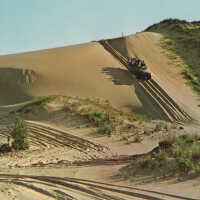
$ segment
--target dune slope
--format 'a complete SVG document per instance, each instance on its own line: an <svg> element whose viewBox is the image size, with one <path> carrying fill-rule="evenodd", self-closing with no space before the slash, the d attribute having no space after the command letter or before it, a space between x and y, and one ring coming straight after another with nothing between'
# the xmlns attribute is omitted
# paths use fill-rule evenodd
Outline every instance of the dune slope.
<svg viewBox="0 0 200 200"><path fill-rule="evenodd" d="M122 106L131 103L134 98L132 97L131 88L126 86L127 81L131 85L131 81L126 73L117 61L110 56L98 43L88 43L88 44L59 48L28 53L4 56L0 56L0 69L2 76L5 76L6 70L10 70L9 76L8 80L4 80L2 85L10 84L16 87L9 87L6 91L2 89L1 92L3 95L0 103L3 104L7 101L10 103L15 103L20 100L22 101L26 100L25 96L31 96L29 97L49 95L53 94L78 96L87 97L95 97L106 98L116 104ZM35 81L23 88L22 84L14 85L18 81L17 74L19 70L32 70L35 74ZM115 74L122 71L122 79L125 83L117 86L110 80L110 76L106 73L109 69L111 67ZM19 90L23 90L24 95L19 94ZM119 93L125 97L123 98L119 97ZM12 94L15 90L16 95Z"/></svg>
<svg viewBox="0 0 200 200"><path fill-rule="evenodd" d="M9 71L9 75L7 79L2 82L3 87L0 87L1 97L0 104L2 105L18 103L37 96L54 95L59 95L78 96L88 98L100 98L109 100L113 105L121 109L143 113L150 115L154 119L163 119L163 117L159 110L153 103L148 100L148 96L141 90L136 81L129 73L126 68L122 65L108 52L97 42L93 42L85 44L39 51L5 56L0 56L0 72L1 76L5 76L7 70ZM20 82L16 75L19 71L27 73L22 73L23 81ZM8 83L12 86L7 87Z"/></svg>
<svg viewBox="0 0 200 200"><path fill-rule="evenodd" d="M164 52L165 50L161 48L160 43L161 38L162 39L163 35L158 33L148 32L143 32L135 35L131 35L125 38L120 38L112 40L107 41L125 57L130 56L134 57L137 56L144 60L153 76L153 79L167 92L169 96L173 98L177 104L191 116L195 119L199 119L200 115L199 108L199 100L198 102L199 97L192 90L192 88L186 85L183 73L184 69L182 66L177 66L177 62L172 62L170 58L166 56Z"/></svg>
<svg viewBox="0 0 200 200"><path fill-rule="evenodd" d="M121 109L143 113L148 115L155 119L165 119L165 117L158 107L140 86L137 81L127 70L124 66L97 42L93 42L84 44L58 48L18 54L4 56L0 56L0 90L1 94L0 105L4 105L18 103L37 96L54 95L59 95L78 96L88 98L100 98L109 100L115 106ZM144 59L156 82L158 82L176 102L176 103L195 119L199 118L198 103L197 97L193 92L190 87L186 86L182 73L183 69L170 62L170 59L163 54L162 49L159 44L162 35L157 33L145 32L126 37L108 40L108 42L124 56L137 56Z"/></svg>

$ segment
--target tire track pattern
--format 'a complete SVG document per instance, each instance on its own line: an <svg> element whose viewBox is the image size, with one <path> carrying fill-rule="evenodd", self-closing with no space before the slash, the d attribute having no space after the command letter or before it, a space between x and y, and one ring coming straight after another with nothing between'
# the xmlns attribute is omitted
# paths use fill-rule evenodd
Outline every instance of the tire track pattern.
<svg viewBox="0 0 200 200"><path fill-rule="evenodd" d="M194 199L176 195L147 190L136 188L109 184L93 181L81 179L69 178L65 177L65 178L49 176L40 176L20 175L4 174L0 174L0 183L6 183L13 184L19 186L21 190L28 189L33 191L47 196L57 200L77 200L81 199L94 200L132 200L136 199L151 200L165 200L169 199L178 200L176 199L183 200L198 200Z"/></svg>
<svg viewBox="0 0 200 200"><path fill-rule="evenodd" d="M107 151L109 151L108 147L98 144L94 143L90 141L73 135L68 133L65 131L46 125L36 122L30 121L26 121L25 119L25 122L29 131L29 140L31 144L37 146L42 147L46 147L48 148L53 146L54 147L67 147L71 149L74 149L80 152L87 154L90 152L98 152L103 153ZM5 136L11 135L10 134L14 125L10 124L11 125L5 127L1 129L1 133Z"/></svg>
<svg viewBox="0 0 200 200"><path fill-rule="evenodd" d="M79 151L85 152L90 151L100 151L102 152L106 150L106 147L104 147L100 145L76 136L70 134L64 131L53 127L38 123L27 121L26 122L27 126L30 132L35 137L39 137L39 138L44 140L47 143L53 144L59 146L66 146L70 148L75 149Z"/></svg>
<svg viewBox="0 0 200 200"><path fill-rule="evenodd" d="M179 123L192 120L192 118L184 111L180 108L177 104L157 82L153 79L152 79L148 81L139 81L139 84L154 101L160 108L165 115L167 120L171 121L169 122L174 122ZM100 41L100 43L102 46L116 58L130 71L131 66L130 66L128 62L128 58L127 58L122 55L115 49L110 45L108 41L104 40Z"/></svg>

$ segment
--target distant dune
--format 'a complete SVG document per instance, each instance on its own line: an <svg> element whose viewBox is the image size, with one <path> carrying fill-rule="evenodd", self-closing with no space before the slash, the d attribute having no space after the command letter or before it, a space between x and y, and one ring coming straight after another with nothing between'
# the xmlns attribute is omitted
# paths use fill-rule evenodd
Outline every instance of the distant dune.
<svg viewBox="0 0 200 200"><path fill-rule="evenodd" d="M87 98L100 98L109 100L111 104L121 109L143 113L150 115L156 119L163 119L162 115L154 104L140 87L134 77L132 77L125 67L108 52L97 42L86 43L86 44L70 46L65 47L12 55L0 56L0 93L1 91L0 105L4 105L18 103L38 96L53 95L62 95L77 96ZM161 52L162 50L158 44L161 34L145 32L123 38L109 40L109 42L114 48L118 49L121 54L125 56L138 56L144 59L155 78L169 93L189 114L194 112L197 102L190 88L184 85L184 80L181 74L181 68L176 68L172 65L169 65L169 59L164 56ZM193 106L188 107L189 103ZM186 93L190 95L185 96Z"/></svg>

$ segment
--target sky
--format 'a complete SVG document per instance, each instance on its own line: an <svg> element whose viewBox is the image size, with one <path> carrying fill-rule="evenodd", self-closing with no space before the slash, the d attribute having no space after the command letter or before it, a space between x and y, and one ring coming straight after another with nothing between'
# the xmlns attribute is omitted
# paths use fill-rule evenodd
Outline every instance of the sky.
<svg viewBox="0 0 200 200"><path fill-rule="evenodd" d="M122 36L122 31L124 35L134 34L143 30L152 24L157 23L164 19L171 18L177 18L191 21L196 20L200 20L200 0L0 0L0 54L7 54L23 52L76 44L97 40Z"/></svg>

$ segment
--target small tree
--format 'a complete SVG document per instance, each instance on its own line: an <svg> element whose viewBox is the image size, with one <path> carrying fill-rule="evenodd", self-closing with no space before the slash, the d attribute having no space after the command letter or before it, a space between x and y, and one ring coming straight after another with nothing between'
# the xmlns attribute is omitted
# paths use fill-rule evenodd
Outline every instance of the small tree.
<svg viewBox="0 0 200 200"><path fill-rule="evenodd" d="M14 140L12 144L15 149L18 150L24 150L29 148L28 139L28 132L27 127L25 123L22 119L18 118L17 118L13 129L12 132L12 136Z"/></svg>

